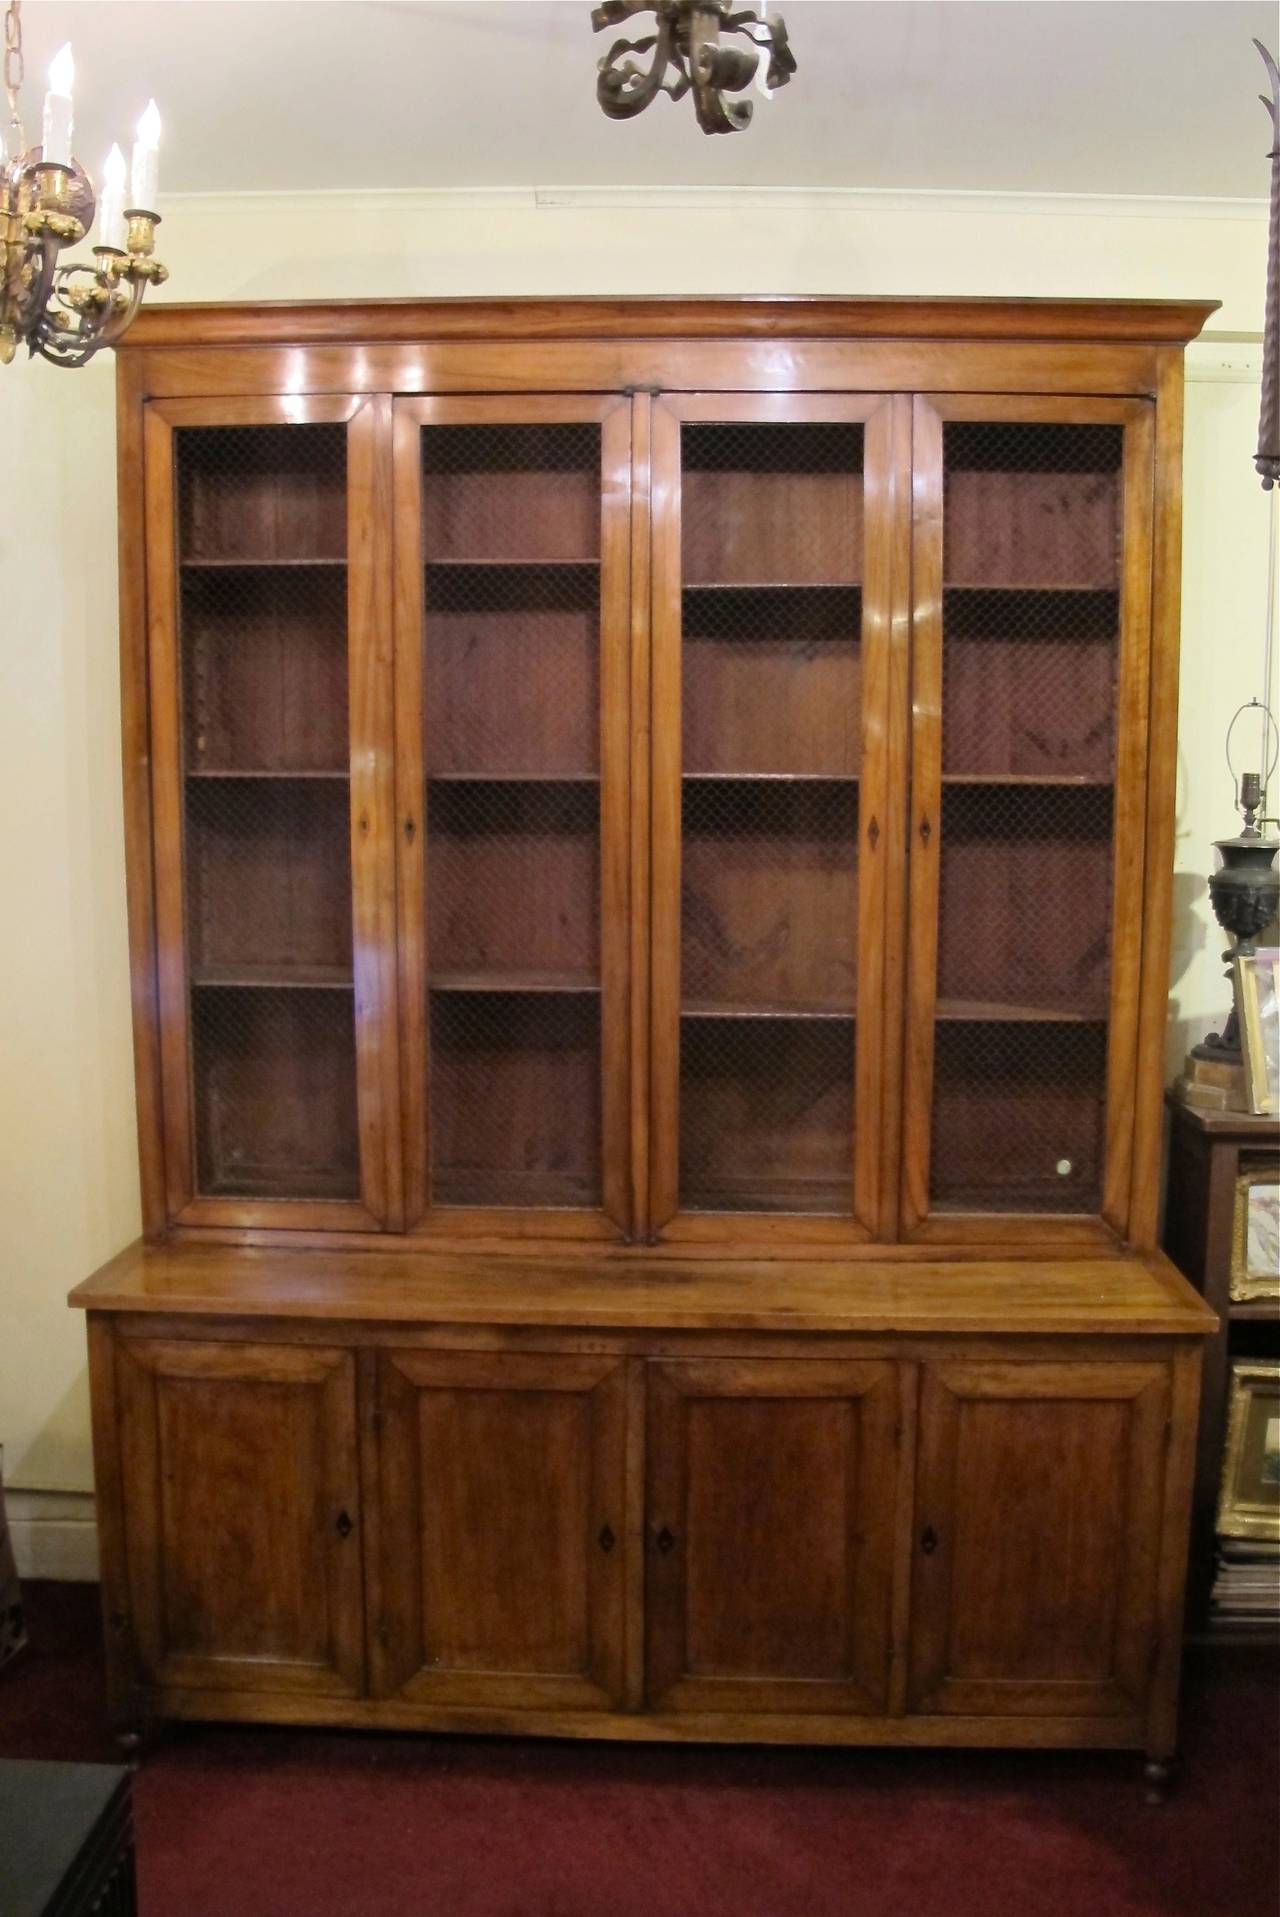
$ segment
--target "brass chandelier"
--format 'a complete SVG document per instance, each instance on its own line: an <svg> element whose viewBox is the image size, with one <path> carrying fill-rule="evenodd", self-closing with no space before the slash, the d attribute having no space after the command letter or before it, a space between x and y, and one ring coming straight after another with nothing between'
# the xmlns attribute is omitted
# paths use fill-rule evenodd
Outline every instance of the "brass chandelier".
<svg viewBox="0 0 1280 1917"><path fill-rule="evenodd" d="M757 84L765 94L787 83L797 68L782 19L751 8L736 9L726 0L606 0L592 11L593 28L597 32L650 10L656 17L656 32L635 41L618 39L599 63L598 100L607 117L626 120L642 112L661 91L676 101L692 90L697 120L705 133L725 133L746 128L752 117L752 101L727 98ZM741 35L747 46L725 45L722 35ZM651 54L647 66L634 57Z"/></svg>
<svg viewBox="0 0 1280 1917"><path fill-rule="evenodd" d="M81 366L100 348L115 344L133 320L148 285L163 283L168 271L154 257L160 119L152 100L139 123L128 190L123 153L114 145L104 166L102 199L98 204L90 178L71 153L74 66L69 45L52 62L44 105L41 145L28 149L17 100L24 75L20 0L8 0L4 24L4 81L9 110L8 128L0 127L0 365L12 360L20 345L58 366ZM80 243L93 225L97 213L99 238L93 248L94 264L58 261L63 249Z"/></svg>

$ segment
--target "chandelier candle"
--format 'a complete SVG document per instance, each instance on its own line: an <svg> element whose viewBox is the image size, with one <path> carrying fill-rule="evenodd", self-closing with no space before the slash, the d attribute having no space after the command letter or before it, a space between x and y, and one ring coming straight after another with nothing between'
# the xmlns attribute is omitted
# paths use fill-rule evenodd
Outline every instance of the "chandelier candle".
<svg viewBox="0 0 1280 1917"><path fill-rule="evenodd" d="M52 61L49 72L49 90L45 95L43 111L42 158L47 165L70 166L72 148L74 63L71 46L67 42Z"/></svg>
<svg viewBox="0 0 1280 1917"><path fill-rule="evenodd" d="M160 117L154 100L150 100L136 130L136 139L132 154L131 209L155 209L158 195L158 148L161 128Z"/></svg>
<svg viewBox="0 0 1280 1917"><path fill-rule="evenodd" d="M126 166L123 154L118 144L113 144L103 167L103 190L98 210L98 246L122 252L126 250L127 228L125 214L125 196Z"/></svg>

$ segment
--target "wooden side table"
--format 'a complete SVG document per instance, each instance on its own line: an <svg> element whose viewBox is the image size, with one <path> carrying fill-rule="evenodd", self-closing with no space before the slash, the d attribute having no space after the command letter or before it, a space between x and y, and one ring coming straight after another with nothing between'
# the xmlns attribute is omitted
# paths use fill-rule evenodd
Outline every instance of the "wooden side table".
<svg viewBox="0 0 1280 1917"><path fill-rule="evenodd" d="M1217 1313L1220 1326L1205 1348L1187 1607L1188 1628L1198 1632L1208 1628L1215 1567L1216 1520L1225 1436L1230 1369L1233 1356L1268 1354L1276 1349L1280 1312L1274 1302L1237 1302L1230 1298L1230 1274L1237 1179L1249 1172L1274 1168L1280 1178L1280 1130L1273 1118L1191 1108L1170 1095L1168 1101L1172 1116L1163 1247Z"/></svg>
<svg viewBox="0 0 1280 1917"><path fill-rule="evenodd" d="M130 1773L123 1767L16 1760L0 1761L0 1912L5 1917L111 1917L134 1917L137 1911Z"/></svg>

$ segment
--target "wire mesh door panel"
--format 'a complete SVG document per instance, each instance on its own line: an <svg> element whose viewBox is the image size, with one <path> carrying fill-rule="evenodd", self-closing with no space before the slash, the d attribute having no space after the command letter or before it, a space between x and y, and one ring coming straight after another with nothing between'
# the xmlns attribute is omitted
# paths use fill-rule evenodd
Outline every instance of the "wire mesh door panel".
<svg viewBox="0 0 1280 1917"><path fill-rule="evenodd" d="M626 843L628 409L622 400L479 399L400 402L397 430L401 801L407 819L423 821L402 864L402 963L407 1003L421 1008L407 1056L409 1216L424 1230L449 1234L515 1227L516 1214L537 1214L545 1230L593 1234L624 1232L628 1222L626 995L627 906Z"/></svg>
<svg viewBox="0 0 1280 1917"><path fill-rule="evenodd" d="M155 486L148 533L157 608L152 661L158 900L171 1210L191 1222L301 1223L300 1205L318 1206L317 1222L356 1227L382 1222L386 1198L382 1166L363 1163L379 1122L362 1103L368 1083L357 1030L358 967L378 957L358 954L352 803L369 825L368 791L352 794L352 646L348 516L353 401L306 402L320 417L293 424L279 402L211 402L172 402L148 421L148 457L172 487ZM367 460L369 421L360 424L356 460Z"/></svg>
<svg viewBox="0 0 1280 1917"><path fill-rule="evenodd" d="M1041 1220L1046 1235L1124 1227L1130 1142L1142 880L1141 804L1149 627L1151 452L1149 411L1141 401L917 401L913 805L908 1059L925 1061L907 1080L906 1224L938 1237L990 1230L991 1215Z"/></svg>
<svg viewBox="0 0 1280 1917"><path fill-rule="evenodd" d="M873 876L861 871L864 837L883 801L868 795L864 699L868 622L879 632L888 584L869 555L868 519L886 507L867 479L870 446L882 460L889 444L890 402L802 397L731 400L696 396L665 401L655 421L655 491L673 506L654 528L654 1115L653 1224L676 1236L742 1231L742 1215L789 1215L797 1232L858 1233L855 1164L860 929Z"/></svg>

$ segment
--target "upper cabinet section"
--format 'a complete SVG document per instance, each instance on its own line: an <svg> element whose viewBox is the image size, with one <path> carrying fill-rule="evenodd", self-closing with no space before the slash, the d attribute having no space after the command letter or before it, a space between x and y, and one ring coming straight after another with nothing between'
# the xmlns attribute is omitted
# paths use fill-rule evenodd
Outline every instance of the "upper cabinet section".
<svg viewBox="0 0 1280 1917"><path fill-rule="evenodd" d="M1133 1102L1132 1024L1138 984L1143 816L1150 619L1152 410L1142 402L972 399L917 402L915 439L914 712L909 1119L907 1226L988 1231L983 1214L1109 1218L1122 1230Z"/></svg>
<svg viewBox="0 0 1280 1917"><path fill-rule="evenodd" d="M1182 349L1211 309L1191 303L840 301L506 301L144 314L120 356L125 742L140 1122L147 1228L413 1234L442 1246L651 1244L670 1251L858 1254L872 1243L1063 1250L1153 1239L1167 961L1176 693Z"/></svg>
<svg viewBox="0 0 1280 1917"><path fill-rule="evenodd" d="M351 726L353 705L367 727L379 657L361 623L364 532L349 530L353 469L368 464L367 434L351 401L300 405L301 422L285 422L277 405L178 402L149 418L148 482L157 822L157 896L170 1202L193 1222L299 1222L369 1225L386 1213L384 1112L370 1059L387 956L356 940L362 896L375 887L370 781Z"/></svg>
<svg viewBox="0 0 1280 1917"><path fill-rule="evenodd" d="M402 402L396 438L401 862L401 970L406 1013L406 1177L410 1219L428 1230L484 1228L492 1214L544 1213L549 1230L615 1234L628 1228L627 1100L629 539L630 417L624 400Z"/></svg>
<svg viewBox="0 0 1280 1917"><path fill-rule="evenodd" d="M857 1234L860 1056L879 1056L878 965L859 961L881 938L877 863L862 869L863 825L883 815L880 711L888 601L888 486L894 402L857 397L695 396L662 400L655 411L653 621L653 1223L671 1237L715 1235L715 1214L789 1214L800 1236L817 1220Z"/></svg>

